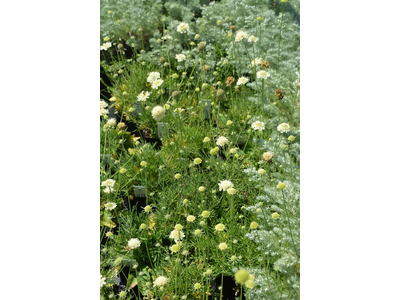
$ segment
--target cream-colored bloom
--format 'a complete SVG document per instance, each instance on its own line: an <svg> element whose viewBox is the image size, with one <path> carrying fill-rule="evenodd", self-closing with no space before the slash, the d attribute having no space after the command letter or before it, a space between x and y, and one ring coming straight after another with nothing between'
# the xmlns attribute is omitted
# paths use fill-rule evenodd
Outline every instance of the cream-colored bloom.
<svg viewBox="0 0 400 300"><path fill-rule="evenodd" d="M278 125L277 130L282 133L285 133L290 131L290 125L286 123L281 123L283 124Z"/></svg>
<svg viewBox="0 0 400 300"><path fill-rule="evenodd" d="M208 218L210 216L210 212L206 210L204 211L203 211L201 215L203 216L201 217Z"/></svg>
<svg viewBox="0 0 400 300"><path fill-rule="evenodd" d="M262 58L256 58L252 60L251 65L251 66L260 65L262 60Z"/></svg>
<svg viewBox="0 0 400 300"><path fill-rule="evenodd" d="M105 42L107 43L103 43L100 48L100 50L107 50L112 46L111 42Z"/></svg>
<svg viewBox="0 0 400 300"><path fill-rule="evenodd" d="M153 80L151 87L153 89L157 89L162 85L164 81L162 79L158 79L154 81Z"/></svg>
<svg viewBox="0 0 400 300"><path fill-rule="evenodd" d="M233 187L235 185L229 180L223 180L218 184L219 186L219 191L227 191L228 189Z"/></svg>
<svg viewBox="0 0 400 300"><path fill-rule="evenodd" d="M149 74L147 78L147 82L152 83L157 80L161 78L160 75L160 73L158 72L153 72L149 73Z"/></svg>
<svg viewBox="0 0 400 300"><path fill-rule="evenodd" d="M218 247L219 247L220 250L226 250L228 247L229 246L225 243L220 243Z"/></svg>
<svg viewBox="0 0 400 300"><path fill-rule="evenodd" d="M141 244L140 240L136 238L132 238L134 239L130 239L128 242L127 248L130 250L133 250L139 248Z"/></svg>
<svg viewBox="0 0 400 300"><path fill-rule="evenodd" d="M115 190L111 187L106 187L103 191L103 192L109 194L107 193L111 193Z"/></svg>
<svg viewBox="0 0 400 300"><path fill-rule="evenodd" d="M107 124L106 122L107 127L115 127L116 125L116 119L114 118L110 118L107 122Z"/></svg>
<svg viewBox="0 0 400 300"><path fill-rule="evenodd" d="M266 171L265 169L259 169L257 172L258 174L263 175L267 172Z"/></svg>
<svg viewBox="0 0 400 300"><path fill-rule="evenodd" d="M183 54L178 54L175 56L178 62L181 62L186 60L186 56Z"/></svg>
<svg viewBox="0 0 400 300"><path fill-rule="evenodd" d="M232 188L229 188L228 187L227 192L229 195L234 195L236 193L236 189Z"/></svg>
<svg viewBox="0 0 400 300"><path fill-rule="evenodd" d="M249 42L254 43L258 41L258 38L254 36L250 36L248 39Z"/></svg>
<svg viewBox="0 0 400 300"><path fill-rule="evenodd" d="M105 206L105 210L107 210L111 211L116 208L117 204L116 206L116 203L112 202L108 202L103 206Z"/></svg>
<svg viewBox="0 0 400 300"><path fill-rule="evenodd" d="M187 33L189 30L189 24L183 22L181 23L177 26L177 30L180 34Z"/></svg>
<svg viewBox="0 0 400 300"><path fill-rule="evenodd" d="M260 121L257 121L253 122L251 126L253 129L257 131L257 130L260 131L265 129L265 123Z"/></svg>
<svg viewBox="0 0 400 300"><path fill-rule="evenodd" d="M100 288L102 288L106 283L106 277L103 277L100 273Z"/></svg>
<svg viewBox="0 0 400 300"><path fill-rule="evenodd" d="M226 228L224 224L220 223L215 226L215 230L220 231L220 232L225 230L225 228Z"/></svg>
<svg viewBox="0 0 400 300"><path fill-rule="evenodd" d="M183 231L179 230L173 230L170 234L169 238L172 239L176 242L183 239L185 237L185 233L184 235Z"/></svg>
<svg viewBox="0 0 400 300"><path fill-rule="evenodd" d="M187 218L187 221L190 222L194 222L196 218L195 216L191 215L190 214Z"/></svg>
<svg viewBox="0 0 400 300"><path fill-rule="evenodd" d="M216 145L221 146L221 147L229 143L229 141L226 137L222 136L218 138L216 142Z"/></svg>
<svg viewBox="0 0 400 300"><path fill-rule="evenodd" d="M263 159L261 160L267 161L267 162L272 160L273 158L273 154L270 152L266 152L264 153L263 153L261 158Z"/></svg>
<svg viewBox="0 0 400 300"><path fill-rule="evenodd" d="M203 143L207 143L211 141L209 137L205 137L203 140Z"/></svg>
<svg viewBox="0 0 400 300"><path fill-rule="evenodd" d="M165 117L165 111L163 107L159 106L155 106L152 110L152 112L151 113L153 118L157 121L159 121Z"/></svg>
<svg viewBox="0 0 400 300"><path fill-rule="evenodd" d="M249 80L248 78L244 77L240 77L237 82L238 87L240 85L242 85L246 84Z"/></svg>
<svg viewBox="0 0 400 300"><path fill-rule="evenodd" d="M270 75L270 74L264 70L260 70L262 71L258 71L257 74L257 78L262 79L266 79L271 76Z"/></svg>
<svg viewBox="0 0 400 300"><path fill-rule="evenodd" d="M156 287L164 287L169 281L170 280L166 277L164 276L160 276L153 282L153 286Z"/></svg>
<svg viewBox="0 0 400 300"><path fill-rule="evenodd" d="M242 31L238 31L235 37L235 41L238 42L242 41L244 38L248 38L248 34L246 32Z"/></svg>
<svg viewBox="0 0 400 300"><path fill-rule="evenodd" d="M142 91L139 95L138 93L137 100L140 101L145 101L149 98L150 94L150 92L146 91Z"/></svg>
<svg viewBox="0 0 400 300"><path fill-rule="evenodd" d="M101 183L101 186L109 187L113 187L116 181L112 179L108 179L104 181Z"/></svg>
<svg viewBox="0 0 400 300"><path fill-rule="evenodd" d="M197 189L201 192L203 192L207 189L203 186L201 186Z"/></svg>

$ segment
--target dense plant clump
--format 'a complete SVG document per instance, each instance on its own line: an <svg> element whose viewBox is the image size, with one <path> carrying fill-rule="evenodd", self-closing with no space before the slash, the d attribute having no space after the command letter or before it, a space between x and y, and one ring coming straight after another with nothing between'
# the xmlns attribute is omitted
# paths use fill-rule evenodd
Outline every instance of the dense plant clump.
<svg viewBox="0 0 400 300"><path fill-rule="evenodd" d="M255 0L211 2L207 0L181 1L153 1L101 0L101 62L100 137L100 238L101 246L100 293L102 299L299 299L300 265L300 227L299 182L300 154L299 1L259 1Z"/></svg>

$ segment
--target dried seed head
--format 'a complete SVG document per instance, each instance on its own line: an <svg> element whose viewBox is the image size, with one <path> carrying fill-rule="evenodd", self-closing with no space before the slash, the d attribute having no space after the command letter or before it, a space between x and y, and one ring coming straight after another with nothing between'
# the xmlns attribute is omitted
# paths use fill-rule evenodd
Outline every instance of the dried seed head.
<svg viewBox="0 0 400 300"><path fill-rule="evenodd" d="M260 67L263 69L265 69L269 68L269 62L267 61L261 61Z"/></svg>
<svg viewBox="0 0 400 300"><path fill-rule="evenodd" d="M275 96L280 100L282 100L284 97L284 90L280 89L276 89L275 92Z"/></svg>

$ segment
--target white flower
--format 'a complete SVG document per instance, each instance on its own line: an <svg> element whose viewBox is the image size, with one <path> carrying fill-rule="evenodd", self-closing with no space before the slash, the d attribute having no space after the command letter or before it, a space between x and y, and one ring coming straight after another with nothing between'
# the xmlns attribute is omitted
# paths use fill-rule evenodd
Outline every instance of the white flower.
<svg viewBox="0 0 400 300"><path fill-rule="evenodd" d="M137 97L138 101L145 101L149 98L150 94L150 92L146 91L142 91Z"/></svg>
<svg viewBox="0 0 400 300"><path fill-rule="evenodd" d="M180 62L184 61L186 58L187 57L183 54L177 54L176 57L177 61Z"/></svg>
<svg viewBox="0 0 400 300"><path fill-rule="evenodd" d="M216 142L216 145L221 146L221 147L225 145L229 142L227 138L223 136L222 136L218 138Z"/></svg>
<svg viewBox="0 0 400 300"><path fill-rule="evenodd" d="M230 180L223 180L218 184L219 186L219 191L224 190L222 191L226 191L230 188L233 188L234 185L233 184Z"/></svg>
<svg viewBox="0 0 400 300"><path fill-rule="evenodd" d="M162 85L163 81L162 79L158 79L152 82L152 89L157 89Z"/></svg>
<svg viewBox="0 0 400 300"><path fill-rule="evenodd" d="M281 123L283 124L280 124L277 128L278 131L282 133L285 133L290 131L290 125L286 123Z"/></svg>
<svg viewBox="0 0 400 300"><path fill-rule="evenodd" d="M251 126L254 130L258 130L260 131L265 129L265 123L260 121L256 121L254 122L253 122Z"/></svg>
<svg viewBox="0 0 400 300"><path fill-rule="evenodd" d="M153 286L156 287L156 286L161 287L165 286L169 281L170 280L166 277L164 276L160 276L153 282Z"/></svg>
<svg viewBox="0 0 400 300"><path fill-rule="evenodd" d="M109 187L113 187L116 181L112 179L108 179L104 181L101 183L101 186Z"/></svg>
<svg viewBox="0 0 400 300"><path fill-rule="evenodd" d="M100 50L107 50L112 46L111 42L105 42L107 43L103 43L100 48Z"/></svg>
<svg viewBox="0 0 400 300"><path fill-rule="evenodd" d="M258 41L258 38L254 36L250 36L248 39L249 42L254 43Z"/></svg>
<svg viewBox="0 0 400 300"><path fill-rule="evenodd" d="M103 107L103 109L107 108L108 105L107 102L106 102L102 100L100 100L100 108L102 109Z"/></svg>
<svg viewBox="0 0 400 300"><path fill-rule="evenodd" d="M237 82L238 87L240 85L242 85L246 84L249 80L248 78L244 77L240 77Z"/></svg>
<svg viewBox="0 0 400 300"><path fill-rule="evenodd" d="M129 240L128 243L127 247L129 250L133 250L139 248L141 244L140 240L136 238L133 238Z"/></svg>
<svg viewBox="0 0 400 300"><path fill-rule="evenodd" d="M188 32L189 30L189 24L183 22L181 23L177 26L177 31L182 34Z"/></svg>
<svg viewBox="0 0 400 300"><path fill-rule="evenodd" d="M110 211L116 208L117 204L116 206L116 203L112 202L107 202L105 205L105 210L109 210Z"/></svg>
<svg viewBox="0 0 400 300"><path fill-rule="evenodd" d="M159 106L155 106L152 110L151 112L152 116L156 121L160 121L165 115L165 111L163 107Z"/></svg>
<svg viewBox="0 0 400 300"><path fill-rule="evenodd" d="M103 277L100 273L100 288L106 284L106 277Z"/></svg>
<svg viewBox="0 0 400 300"><path fill-rule="evenodd" d="M169 35L165 35L167 36L163 36L162 39L165 40L172 40L172 37Z"/></svg>
<svg viewBox="0 0 400 300"><path fill-rule="evenodd" d="M112 127L116 126L116 119L114 118L110 118L107 122L107 124L106 122L107 127Z"/></svg>
<svg viewBox="0 0 400 300"><path fill-rule="evenodd" d="M235 37L235 41L238 42L242 41L244 38L248 38L248 34L246 32L242 31L238 31Z"/></svg>
<svg viewBox="0 0 400 300"><path fill-rule="evenodd" d="M185 237L185 233L184 235L183 231L179 230L173 230L170 234L169 238L172 239L176 242L183 239Z"/></svg>
<svg viewBox="0 0 400 300"><path fill-rule="evenodd" d="M109 112L108 109L102 108L100 108L100 116L103 117L107 115L108 115Z"/></svg>
<svg viewBox="0 0 400 300"><path fill-rule="evenodd" d="M111 193L115 190L111 187L106 187L103 191L103 192L109 194L107 193Z"/></svg>
<svg viewBox="0 0 400 300"><path fill-rule="evenodd" d="M257 74L257 78L262 79L266 79L271 76L270 75L270 74L264 70L260 70L262 71L258 71Z"/></svg>
<svg viewBox="0 0 400 300"><path fill-rule="evenodd" d="M251 65L251 66L260 65L262 60L262 58L256 58L252 60Z"/></svg>
<svg viewBox="0 0 400 300"><path fill-rule="evenodd" d="M161 77L160 78L160 73L158 72L153 72L149 73L149 74L147 78L147 82L150 82L151 83L155 81L156 80L160 79Z"/></svg>

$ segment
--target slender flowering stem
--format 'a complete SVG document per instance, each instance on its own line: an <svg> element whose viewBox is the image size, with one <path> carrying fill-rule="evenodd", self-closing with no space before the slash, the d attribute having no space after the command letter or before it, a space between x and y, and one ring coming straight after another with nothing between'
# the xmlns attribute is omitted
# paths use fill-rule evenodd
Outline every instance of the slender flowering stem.
<svg viewBox="0 0 400 300"><path fill-rule="evenodd" d="M280 54L280 47L282 34L282 30L283 18L285 6L285 2L283 2L282 12L281 16L280 31L279 37L278 52L278 65L277 69L279 72Z"/></svg>

